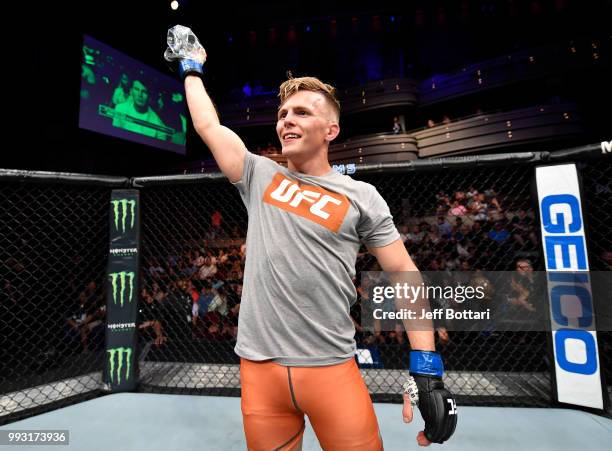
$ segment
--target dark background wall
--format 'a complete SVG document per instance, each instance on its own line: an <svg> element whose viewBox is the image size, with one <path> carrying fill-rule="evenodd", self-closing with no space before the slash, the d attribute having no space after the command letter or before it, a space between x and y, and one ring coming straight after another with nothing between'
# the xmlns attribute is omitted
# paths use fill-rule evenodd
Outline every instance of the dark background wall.
<svg viewBox="0 0 612 451"><path fill-rule="evenodd" d="M4 85L9 107L0 167L131 175L153 174L210 155L192 131L189 136L186 157L78 129L81 40L85 33L161 71L169 72L162 58L167 28L178 23L192 27L208 51L207 86L218 103L229 101L246 82L272 90L285 79L288 69L295 75L316 75L342 88L384 78L411 77L418 80L458 69L463 65L522 49L553 43L569 43L575 39L595 35L610 38L610 17L612 1L546 0L415 1L402 3L386 1L337 4L320 1L270 2L245 5L221 1L213 7L206 2L182 1L178 12L171 11L167 1L109 1L102 2L80 2L74 5L48 2L44 5L22 4L23 11L7 20L16 31L7 32L5 63L14 80ZM595 122L609 113L602 100L610 97L610 89L603 76L569 79L557 73L547 82L571 100L580 95ZM498 103L527 103L541 94L541 85L510 87L498 94ZM345 120L344 137L372 130L384 122L378 113ZM246 141L274 139L273 129L244 131ZM443 109L459 115L469 102L478 103L489 96L444 104ZM423 109L412 112L413 125L437 111Z"/></svg>

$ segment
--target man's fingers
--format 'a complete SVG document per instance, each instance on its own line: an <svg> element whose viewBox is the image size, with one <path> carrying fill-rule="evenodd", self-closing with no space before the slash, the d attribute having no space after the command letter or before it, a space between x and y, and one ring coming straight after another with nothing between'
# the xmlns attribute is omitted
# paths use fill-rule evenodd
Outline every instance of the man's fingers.
<svg viewBox="0 0 612 451"><path fill-rule="evenodd" d="M432 442L429 441L426 437L424 433L424 431L420 431L417 435L417 442L419 446L429 446Z"/></svg>
<svg viewBox="0 0 612 451"><path fill-rule="evenodd" d="M405 393L403 395L404 403L402 413L404 422L407 423L411 422L413 418L413 409L411 404L409 395Z"/></svg>

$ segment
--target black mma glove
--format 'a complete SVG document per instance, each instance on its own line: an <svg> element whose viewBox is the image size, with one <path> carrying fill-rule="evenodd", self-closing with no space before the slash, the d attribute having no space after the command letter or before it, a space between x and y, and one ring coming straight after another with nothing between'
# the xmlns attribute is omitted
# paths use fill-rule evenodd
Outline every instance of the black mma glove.
<svg viewBox="0 0 612 451"><path fill-rule="evenodd" d="M424 435L429 441L440 444L449 439L455 431L457 420L457 413L456 402L452 394L445 388L442 380L443 370L443 365L441 357L438 353L430 351L419 351L413 350L410 354L409 380L404 384L404 392L409 394L412 404L418 406L425 423Z"/></svg>

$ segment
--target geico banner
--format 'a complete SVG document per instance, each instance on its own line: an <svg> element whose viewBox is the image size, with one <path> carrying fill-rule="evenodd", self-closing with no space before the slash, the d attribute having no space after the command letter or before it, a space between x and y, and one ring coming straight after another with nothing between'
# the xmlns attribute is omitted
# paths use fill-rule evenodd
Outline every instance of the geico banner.
<svg viewBox="0 0 612 451"><path fill-rule="evenodd" d="M544 254L546 264L555 367L557 398L559 402L594 408L603 409L603 398L599 358L593 311L592 291L590 285L587 246L577 171L574 164L564 164L536 168L536 179Z"/></svg>

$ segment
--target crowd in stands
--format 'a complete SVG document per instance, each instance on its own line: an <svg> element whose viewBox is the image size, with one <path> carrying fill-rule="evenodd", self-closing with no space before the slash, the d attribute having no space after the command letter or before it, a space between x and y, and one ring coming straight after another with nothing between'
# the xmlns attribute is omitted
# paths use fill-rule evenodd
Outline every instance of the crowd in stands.
<svg viewBox="0 0 612 451"><path fill-rule="evenodd" d="M139 330L142 336L157 346L162 346L169 340L186 340L231 341L236 339L246 248L243 229L226 225L220 212L216 211L211 214L209 231L180 255L152 256L144 259L141 284ZM476 271L517 271L518 259L532 268L539 254L535 221L532 212L522 209L507 211L503 208L505 196L497 192L492 185L481 191L472 185L466 189L452 192L438 191L435 203L428 207L429 215L413 218L397 226L404 244L415 263L423 271L455 272ZM88 339L93 330L104 321L104 301L92 282L81 293L75 313L68 318L67 324L85 349L88 345ZM393 327L377 324L369 333L361 323L361 307L367 293L358 280L354 280L359 299L350 311L357 331L356 337L360 346L387 343L405 343L406 336L400 323ZM379 270L376 261L364 248L357 258L357 272ZM528 310L529 296L517 289L514 299L523 298L519 304ZM439 341L448 341L451 335L442 327L438 329Z"/></svg>
<svg viewBox="0 0 612 451"><path fill-rule="evenodd" d="M441 190L436 196L437 204L430 207L431 215L412 219L407 223L398 225L401 239L418 267L425 271L438 271L517 270L518 259L533 267L530 260L539 255L536 228L532 212L522 209L507 211L503 209L503 196L490 187L481 192L472 185L463 190L447 193ZM188 251L183 255L167 257L163 262L152 258L145 269L145 281L142 293L145 324L155 344L163 344L168 336L180 325L188 328L187 336L212 341L236 339L246 245L242 243L218 248L203 245ZM357 332L358 343L363 346L378 343L404 343L406 338L401 327L394 331L375 330L371 333L366 332L360 322L360 309L364 291L355 280L359 299L351 311ZM360 254L357 264L358 271L377 269L374 259L364 251ZM222 236L221 220L211 221L211 238ZM440 327L438 334L440 340L449 340L449 333ZM174 308L168 309L168 304L180 304L181 308ZM523 306L529 302L523 295ZM157 319L161 324L161 328L153 321ZM211 245L211 240L201 242Z"/></svg>
<svg viewBox="0 0 612 451"><path fill-rule="evenodd" d="M406 223L398 225L401 238L412 259L421 271L435 271L456 276L447 278L446 283L466 283L465 278L455 274L468 271L471 277L485 278L483 271L519 271L527 265L532 272L538 262L539 254L537 229L533 212L523 208L507 211L503 209L503 194L498 193L493 186L480 191L474 186L469 186L465 189L449 193L442 190L436 194L437 204L428 208L430 215L411 219ZM379 343L404 343L407 339L400 324L394 325L374 323L374 330L369 333L364 330L358 319L362 312L359 301L351 310L355 320L358 341L364 346ZM530 311L535 293L533 288L524 288L527 279L521 278L505 290L511 296L506 300L523 311ZM364 252L357 261L357 271L380 271L373 257ZM449 342L449 334L444 327L439 327L437 336L441 342ZM360 302L368 292L362 287L357 287Z"/></svg>

